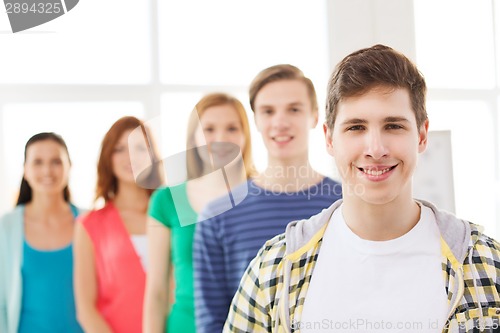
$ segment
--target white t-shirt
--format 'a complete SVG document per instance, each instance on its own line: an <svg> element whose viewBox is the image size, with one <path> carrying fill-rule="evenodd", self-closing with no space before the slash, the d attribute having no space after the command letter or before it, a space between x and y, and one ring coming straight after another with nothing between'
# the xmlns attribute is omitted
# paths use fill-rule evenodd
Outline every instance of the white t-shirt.
<svg viewBox="0 0 500 333"><path fill-rule="evenodd" d="M131 235L131 240L135 250L141 260L141 263L145 272L147 271L148 263L148 252L147 239L147 235Z"/></svg>
<svg viewBox="0 0 500 333"><path fill-rule="evenodd" d="M422 205L420 220L409 232L398 238L387 241L372 241L361 239L345 224L341 206L334 213L326 230L318 259L307 294L300 322L292 324L303 332L434 332L441 332L447 318L447 298L441 265L440 234L432 210Z"/></svg>

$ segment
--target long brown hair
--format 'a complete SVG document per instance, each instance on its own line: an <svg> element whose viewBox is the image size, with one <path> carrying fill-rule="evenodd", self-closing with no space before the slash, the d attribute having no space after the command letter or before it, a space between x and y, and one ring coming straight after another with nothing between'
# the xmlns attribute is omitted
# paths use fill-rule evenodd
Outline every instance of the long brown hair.
<svg viewBox="0 0 500 333"><path fill-rule="evenodd" d="M113 124L104 137L101 145L101 149L97 167L97 182L95 199L103 198L107 202L115 196L118 190L118 181L113 172L112 157L114 150L120 138L126 131L140 128L146 142L151 159L152 167L148 168L150 172L147 183L149 184L146 189L149 195L158 187L163 184L163 177L161 164L158 160L158 155L152 144L152 137L150 132L143 122L135 117L128 116L119 119Z"/></svg>
<svg viewBox="0 0 500 333"><path fill-rule="evenodd" d="M55 142L61 146L65 150L71 165L68 149L65 142L61 136L52 132L43 132L34 135L28 140L25 146L24 155L24 163L26 163L27 151L29 147L33 144L37 142L48 140ZM32 189L23 175L21 182L18 199L16 205L26 204L32 200ZM69 187L70 186L66 185L63 190L63 194L65 202L69 202L71 197Z"/></svg>

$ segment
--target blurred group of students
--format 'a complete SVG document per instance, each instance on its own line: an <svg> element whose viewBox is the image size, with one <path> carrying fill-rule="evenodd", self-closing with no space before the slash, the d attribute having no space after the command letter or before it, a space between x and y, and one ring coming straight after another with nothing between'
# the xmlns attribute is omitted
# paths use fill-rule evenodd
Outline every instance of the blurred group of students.
<svg viewBox="0 0 500 333"><path fill-rule="evenodd" d="M289 220L311 217L341 197L341 185L313 170L308 159L309 133L318 124L318 107L314 85L296 66L278 65L261 71L250 85L250 102L256 124L267 150L268 165L262 173L256 173L252 159L251 138L247 114L240 100L226 93L210 93L200 99L189 117L184 164L166 166L159 158L154 137L143 121L133 117L123 117L113 124L102 141L97 167L96 202L104 200L104 206L87 211L72 204L68 181L71 165L70 154L62 137L52 132L35 134L25 145L24 172L16 208L1 218L0 226L0 332L59 332L131 333L144 332L221 332L230 303L246 268L265 241L283 232ZM168 166L174 175L184 168L187 176L182 182L170 181ZM141 176L134 171L142 168Z"/></svg>
<svg viewBox="0 0 500 333"><path fill-rule="evenodd" d="M419 156L427 147L429 120L425 109L426 85L423 76L407 57L387 46L377 45L348 54L333 71L327 89L326 120L323 125L326 150L334 159L343 185L313 170L308 159L309 133L318 124L318 105L313 84L296 66L277 65L261 71L250 84L249 99L255 123L266 148L268 165L258 174L253 165L249 124L244 107L236 98L224 93L210 93L199 100L189 118L185 154L160 160L152 133L142 121L132 117L120 118L103 138L97 169L96 200L103 199L105 206L85 212L72 204L67 180L71 163L64 139L53 133L36 134L26 143L23 179L16 208L0 219L0 333L92 333L297 332L390 330L402 323L414 323L414 327L400 327L399 332L497 332L500 325L500 244L483 233L481 227L441 210L425 200L412 198L412 178Z"/></svg>

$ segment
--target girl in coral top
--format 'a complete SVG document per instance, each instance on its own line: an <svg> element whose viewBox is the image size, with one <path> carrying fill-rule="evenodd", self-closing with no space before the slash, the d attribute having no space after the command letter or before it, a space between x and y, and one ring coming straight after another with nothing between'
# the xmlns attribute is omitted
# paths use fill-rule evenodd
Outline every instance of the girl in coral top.
<svg viewBox="0 0 500 333"><path fill-rule="evenodd" d="M86 332L112 333L142 333L142 310L147 267L146 216L148 202L153 189L161 184L160 169L156 167L156 155L150 145L151 141L150 134L141 121L133 117L124 117L114 123L103 139L97 170L98 174L96 196L96 200L104 199L105 204L103 208L91 212L82 217L76 227L74 245L74 272L75 294L78 319ZM134 171L146 169L151 166L142 182L137 181Z"/></svg>

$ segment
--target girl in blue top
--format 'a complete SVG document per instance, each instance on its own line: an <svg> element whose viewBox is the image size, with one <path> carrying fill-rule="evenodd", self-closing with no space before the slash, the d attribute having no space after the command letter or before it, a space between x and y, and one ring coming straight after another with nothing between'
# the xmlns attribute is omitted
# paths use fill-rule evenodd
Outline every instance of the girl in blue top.
<svg viewBox="0 0 500 333"><path fill-rule="evenodd" d="M76 319L73 292L72 271L73 273L72 242L74 220L78 213L78 209L70 203L70 193L68 187L68 177L71 164L66 144L59 135L52 133L39 133L29 139L25 147L24 171L16 207L13 211L0 218L0 332L4 333L83 333Z"/></svg>

